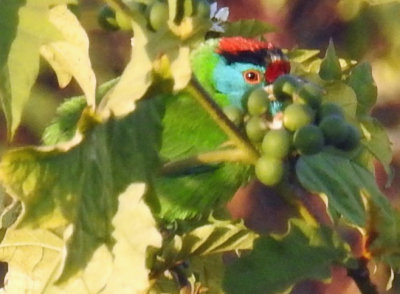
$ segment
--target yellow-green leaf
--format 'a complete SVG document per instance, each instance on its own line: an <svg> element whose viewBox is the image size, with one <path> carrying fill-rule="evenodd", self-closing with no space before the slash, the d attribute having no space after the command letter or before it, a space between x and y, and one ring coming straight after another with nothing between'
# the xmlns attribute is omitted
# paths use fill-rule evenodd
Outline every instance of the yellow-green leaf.
<svg viewBox="0 0 400 294"><path fill-rule="evenodd" d="M49 20L63 35L63 40L55 40L41 46L40 51L41 55L51 64L57 75L60 87L67 87L73 76L82 89L86 97L88 106L94 106L95 101L96 78L92 69L89 57L89 41L86 33L73 13L68 9L66 5L60 5L52 8L49 13Z"/></svg>
<svg viewBox="0 0 400 294"><path fill-rule="evenodd" d="M13 135L20 122L23 109L30 96L30 92L38 74L39 68L40 48L43 44L62 39L62 35L54 25L49 21L50 6L61 4L75 3L75 0L5 0L0 2L0 46L0 98L2 107L6 117L9 135Z"/></svg>

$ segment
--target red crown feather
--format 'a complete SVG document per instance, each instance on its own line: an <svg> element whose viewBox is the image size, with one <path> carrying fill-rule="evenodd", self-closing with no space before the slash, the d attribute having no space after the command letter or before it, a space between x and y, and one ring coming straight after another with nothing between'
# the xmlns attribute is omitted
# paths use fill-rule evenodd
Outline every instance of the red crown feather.
<svg viewBox="0 0 400 294"><path fill-rule="evenodd" d="M275 48L272 43L255 40L242 37L226 37L219 40L219 45L217 49L217 53L222 54L220 53L225 53L236 54L240 52L246 51L250 51L255 52L261 50L270 50Z"/></svg>

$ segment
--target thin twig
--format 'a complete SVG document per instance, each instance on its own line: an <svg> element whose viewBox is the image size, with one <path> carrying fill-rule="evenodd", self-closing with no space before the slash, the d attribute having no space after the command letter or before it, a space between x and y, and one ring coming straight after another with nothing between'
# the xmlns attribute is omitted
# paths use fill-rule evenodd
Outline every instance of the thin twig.
<svg viewBox="0 0 400 294"><path fill-rule="evenodd" d="M257 151L249 141L242 134L232 122L231 122L212 98L201 85L195 77L192 77L188 85L187 90L199 103L209 114L210 116L227 135L234 144L245 152L248 159L247 161L253 163L260 157Z"/></svg>

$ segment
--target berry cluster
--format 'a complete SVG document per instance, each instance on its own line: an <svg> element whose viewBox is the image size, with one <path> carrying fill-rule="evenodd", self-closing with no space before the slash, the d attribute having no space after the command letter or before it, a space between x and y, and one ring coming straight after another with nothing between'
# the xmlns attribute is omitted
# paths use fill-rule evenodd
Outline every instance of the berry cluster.
<svg viewBox="0 0 400 294"><path fill-rule="evenodd" d="M334 103L323 101L324 91L320 86L292 75L288 74L278 77L272 87L272 93L268 94L263 88L258 88L250 92L246 100L245 108L247 112L244 116L240 110L230 106L223 109L227 116L237 125L244 124L244 130L248 138L260 152L261 156L255 164L255 173L258 179L266 185L273 186L280 183L285 173L287 162L290 157L294 158L299 155L311 155L319 152L327 145L346 151L354 150L360 142L361 134L357 127L347 121L342 107Z"/></svg>

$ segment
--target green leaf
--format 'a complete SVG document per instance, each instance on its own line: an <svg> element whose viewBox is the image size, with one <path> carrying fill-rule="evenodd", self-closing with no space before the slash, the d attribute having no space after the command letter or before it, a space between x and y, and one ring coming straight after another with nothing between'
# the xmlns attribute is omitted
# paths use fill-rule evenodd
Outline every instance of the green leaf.
<svg viewBox="0 0 400 294"><path fill-rule="evenodd" d="M118 209L112 221L113 227L112 236L115 242L112 249L103 244L98 247L83 268L69 279L61 283L57 283L57 278L63 266L63 256L64 240L50 231L39 229L8 229L5 239L0 246L0 258L8 263L7 284L5 288L6 293L99 293L136 293L146 290L149 286L148 275L149 271L145 266L145 258L147 246L161 246L161 237L156 229L154 220L149 209L142 199L145 185L139 183L130 185L119 197L119 204ZM134 283L128 283L132 276L136 277ZM136 238L141 235L146 235L146 238Z"/></svg>
<svg viewBox="0 0 400 294"><path fill-rule="evenodd" d="M29 0L25 1L5 0L0 3L0 31L5 32L1 34L0 49L0 98L3 110L5 114L8 128L9 136L13 135L20 122L23 109L26 103L29 98L31 89L37 77L39 69L40 47L45 44L58 40L62 40L62 35L54 25L49 21L50 7L59 4L77 3L73 0Z"/></svg>
<svg viewBox="0 0 400 294"><path fill-rule="evenodd" d="M62 232L66 243L66 254L62 277L67 278L83 267L95 250L102 245L111 246L113 242L111 235L112 227L111 220L117 209L116 197L132 182L147 182L151 173L158 167L158 156L159 140L161 133L160 114L162 107L157 99L142 101L136 111L123 119L113 119L103 124L99 124L86 132L84 139L79 131L72 141L54 146L31 148L22 148L5 153L0 166L0 177L8 193L23 203L23 214L19 222L19 228L39 226L42 228L56 229ZM85 112L81 120L90 122L93 118Z"/></svg>
<svg viewBox="0 0 400 294"><path fill-rule="evenodd" d="M143 198L144 192L144 184L134 184L129 186L127 190L119 196L119 208L112 222L114 229L112 235L116 242L113 248L112 252L114 259L113 269L107 285L102 291L102 293L140 293L150 287L148 276L150 271L146 267L146 251L149 246L156 247L161 247L161 236L156 227L156 223L148 207L145 203ZM98 277L94 276L91 278L95 279ZM146 236L142 239L140 236ZM134 281L131 280L134 276Z"/></svg>
<svg viewBox="0 0 400 294"><path fill-rule="evenodd" d="M386 199L379 190L376 184L372 173L345 157L326 152L322 152L318 154L309 156L302 156L298 161L296 165L296 173L300 182L308 191L325 195L328 199L328 207L341 215L352 224L362 227L366 227L367 212L363 200L365 197L370 198L378 205L386 206Z"/></svg>
<svg viewBox="0 0 400 294"><path fill-rule="evenodd" d="M336 54L333 42L331 39L324 58L322 61L319 72L320 77L324 80L330 81L331 80L340 80L342 75L342 72L339 60Z"/></svg>
<svg viewBox="0 0 400 294"><path fill-rule="evenodd" d="M391 143L384 127L381 125L379 121L373 118L363 118L360 125L364 135L364 140L363 138L362 143L373 155L383 166L387 174L390 174L391 172L390 164L392 160L392 156Z"/></svg>
<svg viewBox="0 0 400 294"><path fill-rule="evenodd" d="M242 222L222 221L213 220L211 223L200 226L180 236L177 235L172 239L165 243L160 255L167 265L174 264L178 262L194 256L202 256L216 254L238 250L248 250L252 248L254 240L259 236L256 233L246 228Z"/></svg>
<svg viewBox="0 0 400 294"><path fill-rule="evenodd" d="M134 36L132 52L130 61L124 70L118 83L105 95L100 104L98 110L99 114L103 117L114 115L118 117L122 117L128 114L134 110L138 99L142 98L152 83L152 59L146 50L146 45L148 41L148 36L145 30L135 23L133 25Z"/></svg>
<svg viewBox="0 0 400 294"><path fill-rule="evenodd" d="M373 79L371 65L365 62L359 64L353 68L349 77L348 76L347 84L352 87L356 94L358 103L357 108L357 115L363 115L368 114L371 109L375 104L377 100L377 88Z"/></svg>
<svg viewBox="0 0 400 294"><path fill-rule="evenodd" d="M327 227L314 227L301 220L291 220L289 232L283 236L265 236L261 237L255 241L254 248L250 253L240 258L227 268L223 284L226 293L233 294L239 294L248 293L257 294L280 293L291 288L298 282L308 279L326 280L330 278L331 270L332 265L346 261L351 252L347 244L342 242L340 237Z"/></svg>
<svg viewBox="0 0 400 294"><path fill-rule="evenodd" d="M223 279L226 269L222 254L215 254L210 256L200 257L195 256L189 260L190 268L196 278L196 281L201 288L207 290L206 294L207 293L220 294L226 294L222 287Z"/></svg>
<svg viewBox="0 0 400 294"><path fill-rule="evenodd" d="M95 101L96 78L92 69L89 57L89 41L86 33L73 13L68 9L66 5L59 5L50 9L49 14L49 20L62 34L64 40L56 40L41 46L40 51L41 55L48 61L57 74L59 84L61 88L67 87L73 76L82 89L86 97L88 105L94 107Z"/></svg>
<svg viewBox="0 0 400 294"><path fill-rule="evenodd" d="M53 145L61 142L65 142L72 139L76 131L78 126L78 122L81 116L83 111L87 105L87 102L84 96L76 96L68 99L59 106L56 111L56 117L52 122L44 131L42 138L43 143L46 145ZM104 83L98 88L96 95L96 101L100 101L107 92L118 82L119 78L117 78Z"/></svg>
<svg viewBox="0 0 400 294"><path fill-rule="evenodd" d="M251 38L257 37L261 35L275 31L275 28L269 24L255 19L247 19L245 20L241 20L224 24L225 32L222 34L227 37L235 36L239 36Z"/></svg>

